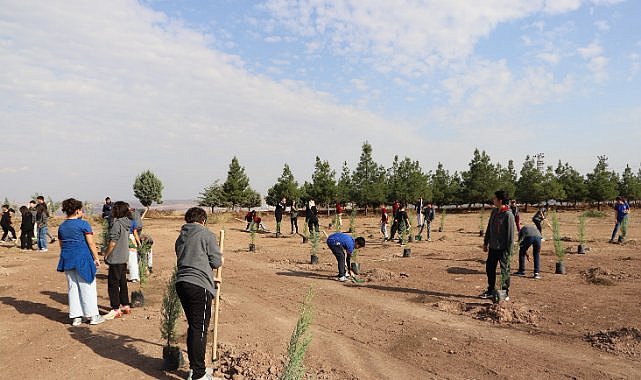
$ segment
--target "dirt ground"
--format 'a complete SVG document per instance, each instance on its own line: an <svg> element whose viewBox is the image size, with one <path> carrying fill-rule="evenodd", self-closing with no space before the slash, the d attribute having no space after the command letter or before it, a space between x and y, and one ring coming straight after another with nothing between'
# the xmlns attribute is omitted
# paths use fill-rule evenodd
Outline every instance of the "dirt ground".
<svg viewBox="0 0 641 380"><path fill-rule="evenodd" d="M217 223L209 226L217 234L222 227L226 230L219 336L221 357L217 376L236 379L276 379L282 368L285 350L299 313L300 304L309 287L313 288L313 340L305 361L309 378L331 379L630 378L641 378L641 224L632 213L626 244L607 244L613 225L613 215L587 219L588 253L576 255L578 212L559 212L566 257L567 275L554 275L555 258L551 239L543 242L540 280L531 279L532 263L527 263L528 278L512 277L509 302L499 305L477 298L486 286L478 213L447 215L444 233L433 232L433 241L410 242L411 257L402 258L403 248L396 244L382 243L376 217L358 216L355 230L369 241L359 255L364 283L336 282L336 261L323 242L320 246L320 264L310 266L310 244L303 244L300 236L289 234L289 224L284 222L285 237L277 238L270 234L258 234L255 253L248 253L249 235L243 231L245 225L229 215L215 217ZM175 262L173 246L182 222L179 217L145 220L145 231L154 237L154 272L145 289L146 305L121 318L100 325L73 327L69 325L65 277L55 270L59 253L58 243L51 245L48 253L23 252L16 248L0 248L0 377L67 379L160 378L179 379L187 377L188 365L175 372L161 372L163 343L159 334L160 306L164 286ZM105 265L98 273L98 301L103 314L108 307ZM179 321L180 346L185 349L186 320ZM268 226L274 227L273 216L264 216ZM329 218L321 218L321 224L328 231ZM517 257L513 257L512 272L516 269ZM522 214L522 220L530 221L531 215ZM551 231L546 227L544 235L550 239ZM138 290L138 284L130 284L130 290ZM97 240L100 226L95 226Z"/></svg>

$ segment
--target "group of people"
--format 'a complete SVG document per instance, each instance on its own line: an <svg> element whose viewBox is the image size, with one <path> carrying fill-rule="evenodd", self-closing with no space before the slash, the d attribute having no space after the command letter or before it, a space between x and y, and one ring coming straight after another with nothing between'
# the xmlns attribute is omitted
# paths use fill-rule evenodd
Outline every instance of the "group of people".
<svg viewBox="0 0 641 380"><path fill-rule="evenodd" d="M51 235L48 229L48 225L49 213L47 205L43 196L37 196L35 200L31 200L27 206L23 205L18 209L21 214L20 235L20 248L24 251L37 250L41 252L48 252L48 244L56 242L56 238ZM0 225L3 231L1 241L4 243L14 243L17 239L16 232L13 226L12 218L15 213L14 209L6 204L2 206L2 215L0 219ZM37 248L33 248L35 243Z"/></svg>
<svg viewBox="0 0 641 380"><path fill-rule="evenodd" d="M392 205L392 215L391 236L388 235L387 228L389 221L389 217L386 205L381 203L380 210L380 231L385 241L389 241L394 240L396 233L402 232L405 234L409 233L411 225L406 209L406 204L395 200ZM419 199L414 206L417 216L417 226L419 230L415 237L418 241L422 239L423 230L427 228L427 240L432 242L431 235L431 225L435 216L435 211L431 202L424 203L422 198ZM400 238L398 243L404 243Z"/></svg>

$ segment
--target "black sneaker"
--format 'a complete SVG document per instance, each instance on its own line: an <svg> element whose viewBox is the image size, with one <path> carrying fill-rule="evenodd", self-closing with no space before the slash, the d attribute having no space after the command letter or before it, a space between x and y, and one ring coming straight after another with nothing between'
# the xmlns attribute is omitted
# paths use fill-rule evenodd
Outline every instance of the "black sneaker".
<svg viewBox="0 0 641 380"><path fill-rule="evenodd" d="M494 292L492 291L487 290L485 291L478 296L482 299L490 299L494 297Z"/></svg>
<svg viewBox="0 0 641 380"><path fill-rule="evenodd" d="M512 274L515 276L521 276L521 277L525 276L525 272L519 271L515 272Z"/></svg>

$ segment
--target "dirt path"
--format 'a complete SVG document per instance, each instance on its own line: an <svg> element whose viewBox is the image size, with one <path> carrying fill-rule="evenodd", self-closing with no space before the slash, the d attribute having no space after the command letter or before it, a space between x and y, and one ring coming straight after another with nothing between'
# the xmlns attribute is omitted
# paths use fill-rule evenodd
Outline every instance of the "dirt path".
<svg viewBox="0 0 641 380"><path fill-rule="evenodd" d="M256 254L247 253L248 235L238 229L245 226L230 219L211 229L226 228L226 252L219 335L226 356L246 378L275 379L281 367L285 348L298 317L300 302L310 286L314 291L313 341L305 362L309 373L320 379L563 378L641 378L641 337L613 338L613 332L641 328L640 303L641 254L635 242L641 235L641 225L631 222L629 244L618 246L594 240L588 255L567 255L568 276L553 275L554 260L551 241L544 244L542 260L543 279L513 278L509 302L503 309L493 309L490 303L475 297L486 285L477 229L478 216L454 215L447 217L452 228L435 235L435 242L412 243L412 258L401 258L402 249L395 244L379 244L375 218L359 220L358 231L371 242L359 256L366 282L359 284L336 282L336 262L327 248L321 243L319 265L309 265L309 245L303 245L297 236L276 237L259 235ZM45 255L0 247L0 373L7 377L70 379L127 377L134 378L186 378L187 366L172 374L160 371L162 344L158 330L160 305L164 283L174 263L173 244L181 223L179 219L149 220L144 229L154 237L155 264L152 279L145 289L146 305L129 316L97 326L70 327L68 319L65 276L55 271L58 253L56 244ZM590 219L588 228L593 236L608 235L611 225L610 220ZM106 270L103 266L98 275L99 305L107 311ZM565 235L572 236L576 214L561 214ZM606 339L593 346L585 337L594 331L606 331ZM185 321L181 321L179 341L184 349ZM566 242L568 249L577 243Z"/></svg>

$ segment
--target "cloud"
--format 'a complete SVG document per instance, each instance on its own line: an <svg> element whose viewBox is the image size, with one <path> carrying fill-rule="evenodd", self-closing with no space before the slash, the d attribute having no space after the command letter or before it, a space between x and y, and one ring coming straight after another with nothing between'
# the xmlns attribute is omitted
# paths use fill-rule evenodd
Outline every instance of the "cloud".
<svg viewBox="0 0 641 380"><path fill-rule="evenodd" d="M0 169L0 173L6 174L7 173L16 173L28 171L30 170L30 167L28 166L23 166L21 167L1 167Z"/></svg>
<svg viewBox="0 0 641 380"><path fill-rule="evenodd" d="M605 82L608 78L607 66L609 59L603 55L603 49L598 42L594 41L588 46L577 49L578 53L587 61L587 66L591 73L592 73L594 82L599 83Z"/></svg>

